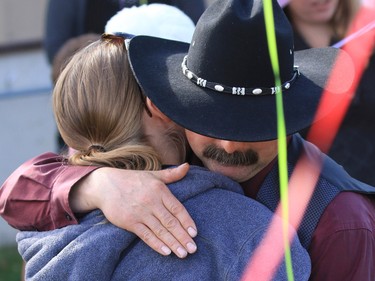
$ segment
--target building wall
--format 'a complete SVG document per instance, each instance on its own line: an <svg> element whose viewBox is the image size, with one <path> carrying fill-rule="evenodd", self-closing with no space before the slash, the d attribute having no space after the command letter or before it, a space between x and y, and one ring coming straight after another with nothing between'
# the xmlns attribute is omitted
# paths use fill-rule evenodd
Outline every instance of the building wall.
<svg viewBox="0 0 375 281"><path fill-rule="evenodd" d="M7 45L11 45L21 43L25 43L41 41L43 36L45 12L48 0L0 0L0 47Z"/></svg>

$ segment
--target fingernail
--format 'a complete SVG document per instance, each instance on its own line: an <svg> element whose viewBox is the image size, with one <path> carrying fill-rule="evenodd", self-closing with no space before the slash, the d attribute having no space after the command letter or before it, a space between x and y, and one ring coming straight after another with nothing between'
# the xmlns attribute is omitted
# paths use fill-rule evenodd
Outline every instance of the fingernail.
<svg viewBox="0 0 375 281"><path fill-rule="evenodd" d="M194 238L197 234L197 232L193 227L189 227L187 230L190 236Z"/></svg>
<svg viewBox="0 0 375 281"><path fill-rule="evenodd" d="M171 250L167 247L166 246L162 246L161 251L162 249L163 253L167 254L165 255L170 255L171 254Z"/></svg>
<svg viewBox="0 0 375 281"><path fill-rule="evenodd" d="M187 256L187 251L180 247L177 249L178 254L180 258L183 258Z"/></svg>
<svg viewBox="0 0 375 281"><path fill-rule="evenodd" d="M187 244L188 253L189 252L191 254L195 252L197 250L197 246L194 244L190 242Z"/></svg>

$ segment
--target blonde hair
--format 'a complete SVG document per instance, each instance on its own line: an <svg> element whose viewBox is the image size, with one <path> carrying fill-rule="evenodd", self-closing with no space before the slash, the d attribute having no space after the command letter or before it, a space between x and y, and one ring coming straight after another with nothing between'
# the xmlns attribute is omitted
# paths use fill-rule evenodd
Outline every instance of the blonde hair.
<svg viewBox="0 0 375 281"><path fill-rule="evenodd" d="M59 50L55 56L52 62L52 66L51 77L54 84L55 84L61 71L66 65L70 58L78 51L88 45L94 41L98 40L101 34L89 33L74 37L65 42Z"/></svg>
<svg viewBox="0 0 375 281"><path fill-rule="evenodd" d="M67 145L78 151L68 158L69 164L82 165L107 166L127 169L148 170L156 170L161 168L161 162L158 154L145 138L142 128L142 114L145 107L142 94L130 68L123 38L114 36L110 37L104 37L100 40L96 41L75 54L61 73L53 90L53 105L56 122L61 135Z"/></svg>

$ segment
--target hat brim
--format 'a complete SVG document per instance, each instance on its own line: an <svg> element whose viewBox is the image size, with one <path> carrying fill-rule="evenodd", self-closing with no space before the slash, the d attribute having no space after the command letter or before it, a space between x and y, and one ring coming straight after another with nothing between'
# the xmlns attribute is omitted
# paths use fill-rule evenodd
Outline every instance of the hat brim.
<svg viewBox="0 0 375 281"><path fill-rule="evenodd" d="M236 141L262 141L277 139L277 127L276 96L240 96L223 93L200 87L184 76L181 66L184 57L188 52L189 44L170 40L146 36L137 36L131 40L129 47L129 59L136 78L143 91L162 112L175 122L183 127L196 133L214 138ZM333 48L321 48L295 52L295 65L298 65L301 74L288 90L283 92L283 104L286 128L286 133L290 135L303 129L312 124L313 120L317 120L326 115L330 109L320 112L319 116L315 116L323 91L340 50ZM336 84L336 89L331 89L330 93L336 94L345 93L352 83L354 76L349 66L347 71L340 71L340 82ZM342 58L348 62L341 62L340 66L352 62L347 55Z"/></svg>

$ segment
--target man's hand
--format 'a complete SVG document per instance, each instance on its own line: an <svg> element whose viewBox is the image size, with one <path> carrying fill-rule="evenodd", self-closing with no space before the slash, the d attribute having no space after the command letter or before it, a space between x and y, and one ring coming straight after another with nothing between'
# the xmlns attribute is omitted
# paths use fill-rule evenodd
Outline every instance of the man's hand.
<svg viewBox="0 0 375 281"><path fill-rule="evenodd" d="M110 168L101 168L94 171L75 185L70 194L69 201L73 212L86 212L97 208L101 209L107 219L114 225L134 233L153 249L163 255L168 255L173 251L178 257L183 258L189 253L194 253L197 248L192 238L197 234L196 225L184 207L173 195L165 184L171 183L179 180L185 176L189 168L188 163L175 168L158 171L139 171Z"/></svg>

